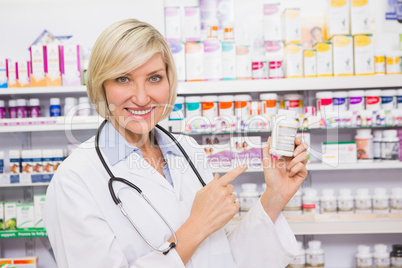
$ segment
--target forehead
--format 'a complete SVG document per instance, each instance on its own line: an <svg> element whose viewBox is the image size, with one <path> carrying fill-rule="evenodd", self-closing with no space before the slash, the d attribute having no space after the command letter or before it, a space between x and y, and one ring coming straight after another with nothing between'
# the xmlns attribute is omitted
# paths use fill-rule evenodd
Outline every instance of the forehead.
<svg viewBox="0 0 402 268"><path fill-rule="evenodd" d="M165 61L162 55L162 53L158 52L153 55L143 64L137 68L131 71L130 74L147 74L158 71L166 71L166 66Z"/></svg>

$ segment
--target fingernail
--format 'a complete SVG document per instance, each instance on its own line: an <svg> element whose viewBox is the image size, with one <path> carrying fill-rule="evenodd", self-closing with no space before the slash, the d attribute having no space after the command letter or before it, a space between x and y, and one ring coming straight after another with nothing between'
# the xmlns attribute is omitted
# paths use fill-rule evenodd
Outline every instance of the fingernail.
<svg viewBox="0 0 402 268"><path fill-rule="evenodd" d="M248 167L248 165L247 164L243 164L242 163L241 168L243 168L243 169Z"/></svg>

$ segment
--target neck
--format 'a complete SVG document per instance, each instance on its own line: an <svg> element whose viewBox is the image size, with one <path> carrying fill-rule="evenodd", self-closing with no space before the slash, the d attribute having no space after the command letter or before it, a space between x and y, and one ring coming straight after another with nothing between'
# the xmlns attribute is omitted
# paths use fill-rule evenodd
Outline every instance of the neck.
<svg viewBox="0 0 402 268"><path fill-rule="evenodd" d="M154 145L156 141L151 134L151 132L141 133L135 133L131 132L116 122L115 121L111 121L112 124L121 135L125 138L127 142L143 151L147 151L151 150Z"/></svg>

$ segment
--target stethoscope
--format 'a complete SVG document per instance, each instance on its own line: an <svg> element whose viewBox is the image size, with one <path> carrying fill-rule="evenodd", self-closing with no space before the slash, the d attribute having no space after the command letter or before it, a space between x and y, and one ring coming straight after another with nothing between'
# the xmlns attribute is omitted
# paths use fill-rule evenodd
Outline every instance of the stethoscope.
<svg viewBox="0 0 402 268"><path fill-rule="evenodd" d="M144 241L153 249L166 255L169 251L177 245L177 238L174 230L167 221L158 210L144 194L140 188L133 183L123 178L115 177L109 168L104 159L100 151L99 146L99 137L100 133L104 126L107 122L107 120L104 120L98 129L95 139L95 148L99 158L110 177L108 184L109 190L112 198L116 205L118 205L121 211ZM113 182L116 181L123 183L136 190L145 200L153 209L166 224L170 230L174 238L174 242L171 242L167 248L161 250L159 247L154 247L149 241L139 230L128 214L125 210L121 201L116 195L113 188ZM158 124L155 126L159 129L172 139L176 145L180 150L194 172L203 187L206 185L201 176L197 170L189 157L183 148L174 136Z"/></svg>

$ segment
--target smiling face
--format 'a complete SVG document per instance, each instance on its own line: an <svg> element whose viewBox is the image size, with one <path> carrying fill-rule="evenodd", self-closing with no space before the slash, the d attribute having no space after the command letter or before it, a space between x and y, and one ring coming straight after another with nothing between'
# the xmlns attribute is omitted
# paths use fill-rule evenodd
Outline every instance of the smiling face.
<svg viewBox="0 0 402 268"><path fill-rule="evenodd" d="M156 53L145 63L138 68L115 79L109 79L104 82L104 86L107 100L111 114L110 121L114 126L123 136L129 143L139 143L144 135L148 136L148 134L160 120L169 98L169 83L166 70L166 65L161 53Z"/></svg>

